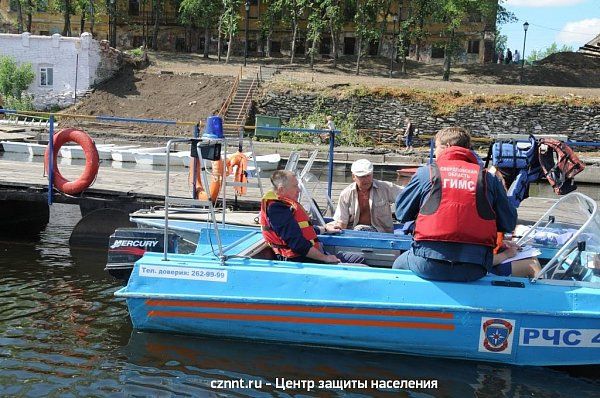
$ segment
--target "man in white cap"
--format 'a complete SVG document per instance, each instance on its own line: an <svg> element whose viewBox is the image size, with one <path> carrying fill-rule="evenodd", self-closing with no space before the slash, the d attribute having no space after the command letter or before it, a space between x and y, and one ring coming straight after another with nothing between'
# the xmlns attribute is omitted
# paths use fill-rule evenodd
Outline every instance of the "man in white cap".
<svg viewBox="0 0 600 398"><path fill-rule="evenodd" d="M334 215L335 225L343 229L364 230L393 233L393 223L391 207L402 189L402 187L389 182L373 179L373 165L368 159L359 159L352 164L351 168L353 183L344 189L340 194L337 208Z"/></svg>

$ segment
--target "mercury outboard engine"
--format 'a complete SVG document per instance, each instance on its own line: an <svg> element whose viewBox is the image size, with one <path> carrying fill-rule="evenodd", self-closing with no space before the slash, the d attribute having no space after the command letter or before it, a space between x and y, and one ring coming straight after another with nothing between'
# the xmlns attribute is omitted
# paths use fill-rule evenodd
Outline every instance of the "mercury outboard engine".
<svg viewBox="0 0 600 398"><path fill-rule="evenodd" d="M118 279L123 280L126 284L133 269L134 263L147 252L164 252L164 231L157 229L119 228L109 237L108 260L105 269L112 276ZM168 233L168 253L177 253L180 236L174 233Z"/></svg>

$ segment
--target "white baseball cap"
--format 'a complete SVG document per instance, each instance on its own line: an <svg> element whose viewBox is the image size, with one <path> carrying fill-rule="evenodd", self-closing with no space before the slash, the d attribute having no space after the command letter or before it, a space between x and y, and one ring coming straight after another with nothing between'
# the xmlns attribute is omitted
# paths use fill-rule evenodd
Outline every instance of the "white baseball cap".
<svg viewBox="0 0 600 398"><path fill-rule="evenodd" d="M353 162L353 163L351 167L351 171L355 176L360 177L368 175L373 173L373 165L369 160L365 159L360 159Z"/></svg>

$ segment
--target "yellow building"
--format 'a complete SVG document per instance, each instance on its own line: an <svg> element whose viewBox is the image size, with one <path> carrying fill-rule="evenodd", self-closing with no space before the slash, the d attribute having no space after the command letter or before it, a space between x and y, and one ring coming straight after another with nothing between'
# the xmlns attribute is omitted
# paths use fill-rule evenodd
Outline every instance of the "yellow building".
<svg viewBox="0 0 600 398"><path fill-rule="evenodd" d="M115 45L120 48L138 47L144 44L144 36L148 45L152 42L153 24L151 0L145 3L140 0L116 0L114 18L108 16L106 11L96 14L93 32L95 39L110 39L109 32L113 29ZM248 14L248 55L253 56L263 56L268 52L271 57L289 56L291 51L291 29L280 24L274 27L269 42L260 29L261 16L266 12L268 6L259 0L249 0L240 7L239 29L232 48L234 54L244 54L246 18ZM471 16L456 34L459 40L458 60L462 62L487 62L493 60L495 21L484 22L481 16ZM178 12L168 1L164 3L159 21L158 50L204 52L204 31L187 28L180 23ZM411 1L404 0L398 16L398 10L393 6L385 21L381 18L383 34L380 39L369 43L365 48L365 55L390 57L392 49L392 40L398 33L398 23L408 17ZM428 36L418 45L412 42L408 47L408 57L425 62L442 62L444 55L443 47L446 39L442 33L443 26L439 24L428 24L425 28ZM42 7L31 17L31 33L45 35L63 32L64 21L62 14L49 12ZM352 9L344 12L346 19L337 40L338 55L356 55L358 50ZM18 8L15 0L0 0L0 30L17 33ZM300 20L295 52L299 56L305 55L311 46L306 39L307 16L302 16ZM331 36L326 28L317 47L318 57L332 57L333 49ZM81 32L81 13L71 16L71 36L77 36ZM214 55L217 50L218 35L216 23L210 34L209 52ZM91 24L89 15L84 18L84 31L90 31ZM23 30L25 30L27 17L23 15ZM224 52L227 44L226 38L222 38Z"/></svg>

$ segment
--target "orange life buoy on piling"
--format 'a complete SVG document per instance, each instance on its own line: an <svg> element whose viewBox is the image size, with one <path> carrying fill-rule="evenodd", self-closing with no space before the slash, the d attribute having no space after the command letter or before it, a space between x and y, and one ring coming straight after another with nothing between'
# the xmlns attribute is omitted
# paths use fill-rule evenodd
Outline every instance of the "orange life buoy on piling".
<svg viewBox="0 0 600 398"><path fill-rule="evenodd" d="M222 160L214 161L212 163L212 171L211 180L208 192L204 189L202 182L200 159L196 158L191 158L190 160L189 183L192 184L195 177L196 187L196 198L200 200L207 200L210 194L211 202L215 203L219 195L223 182L223 177L225 170L224 164ZM194 163L196 166L196 174L194 178Z"/></svg>
<svg viewBox="0 0 600 398"><path fill-rule="evenodd" d="M229 167L230 171L229 174L234 173L234 182L247 183L248 157L242 152L236 152L229 160ZM237 195L242 195L246 194L247 190L247 186L236 186L235 191Z"/></svg>
<svg viewBox="0 0 600 398"><path fill-rule="evenodd" d="M97 149L94 142L86 132L77 129L69 128L60 131L54 135L53 144L53 164L54 186L60 191L67 194L74 195L81 193L93 183L96 177L99 167L99 158ZM57 163L57 156L60 149L66 142L74 142L80 145L84 152L86 160L84 170L80 176L74 181L70 181L64 178L60 172ZM49 145L45 153L44 165L46 173L49 173Z"/></svg>

